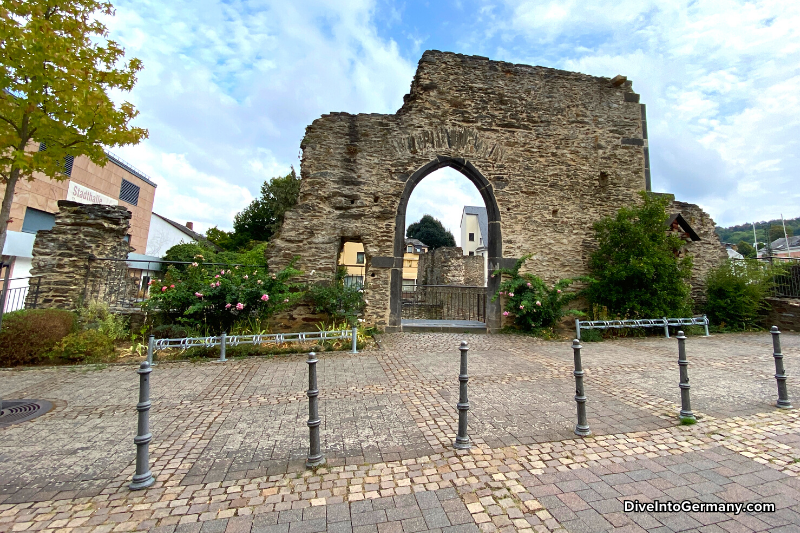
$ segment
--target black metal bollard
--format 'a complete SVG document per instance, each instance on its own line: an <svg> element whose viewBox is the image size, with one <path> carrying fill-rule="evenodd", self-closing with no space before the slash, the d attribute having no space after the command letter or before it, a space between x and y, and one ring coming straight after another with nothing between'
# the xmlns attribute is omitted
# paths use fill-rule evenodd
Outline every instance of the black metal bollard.
<svg viewBox="0 0 800 533"><path fill-rule="evenodd" d="M467 434L467 418L469 409L468 394L468 351L469 349L467 341L462 341L459 348L461 353L459 382L460 386L459 400L457 407L459 412L458 433L455 440L454 447L457 449L467 449L471 448L470 439Z"/></svg>
<svg viewBox="0 0 800 533"><path fill-rule="evenodd" d="M783 363L783 356L781 352L780 337L780 332L776 326L772 326L771 331L773 343L773 355L775 362L776 373L775 377L777 381L778 391L778 399L775 406L784 409L789 409L793 408L789 399L786 383L787 378Z"/></svg>
<svg viewBox="0 0 800 533"><path fill-rule="evenodd" d="M681 403L680 418L685 419L696 420L696 416L692 413L690 403L690 389L688 373L688 362L686 356L685 342L686 338L683 331L679 331L677 336L679 349L679 357L678 362L680 370L680 381L679 386L681 390Z"/></svg>
<svg viewBox="0 0 800 533"><path fill-rule="evenodd" d="M139 401L137 405L138 417L138 425L137 436L133 439L137 447L136 462L136 471L129 486L130 490L140 490L151 486L156 482L149 468L149 444L152 440L152 435L149 428L149 412L151 405L149 397L150 390L149 379L152 369L149 363L146 361L141 363L140 367L137 371L140 377Z"/></svg>
<svg viewBox="0 0 800 533"><path fill-rule="evenodd" d="M585 394L583 380L584 373L582 369L581 352L582 347L578 339L574 339L572 346L574 354L574 365L575 369L573 373L575 377L576 385L576 391L575 400L577 404L577 412L578 422L573 433L580 436L587 436L592 434L587 420L585 404L587 400Z"/></svg>
<svg viewBox="0 0 800 533"><path fill-rule="evenodd" d="M306 468L312 468L324 463L325 460L321 452L319 427L321 422L318 409L318 400L319 392L317 388L317 378L316 365L318 361L315 352L310 352L308 356L307 362L309 366L309 390L306 392L309 399L309 419L307 423L310 434L310 448L306 463Z"/></svg>

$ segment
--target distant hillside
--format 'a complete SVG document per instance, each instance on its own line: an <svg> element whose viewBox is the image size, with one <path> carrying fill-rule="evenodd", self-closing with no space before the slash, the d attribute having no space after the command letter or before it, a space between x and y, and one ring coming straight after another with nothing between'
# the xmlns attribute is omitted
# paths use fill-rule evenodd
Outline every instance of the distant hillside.
<svg viewBox="0 0 800 533"><path fill-rule="evenodd" d="M725 228L717 226L716 231L719 236L721 241L736 244L743 240L748 243L753 243L753 227L751 223L746 223ZM779 234L776 238L783 237L783 230L781 220L764 221L755 223L757 234L758 242L767 242L767 232L770 226L781 228L780 230L772 229L774 238L778 232ZM800 217L792 219L785 219L787 233L791 236L800 234Z"/></svg>

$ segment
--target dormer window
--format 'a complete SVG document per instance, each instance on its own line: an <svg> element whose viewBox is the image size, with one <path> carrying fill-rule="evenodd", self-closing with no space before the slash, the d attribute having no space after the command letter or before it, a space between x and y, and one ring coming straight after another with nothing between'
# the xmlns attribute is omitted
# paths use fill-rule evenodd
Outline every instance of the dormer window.
<svg viewBox="0 0 800 533"><path fill-rule="evenodd" d="M412 245L408 245L407 248L407 253L413 253L414 251L414 246Z"/></svg>

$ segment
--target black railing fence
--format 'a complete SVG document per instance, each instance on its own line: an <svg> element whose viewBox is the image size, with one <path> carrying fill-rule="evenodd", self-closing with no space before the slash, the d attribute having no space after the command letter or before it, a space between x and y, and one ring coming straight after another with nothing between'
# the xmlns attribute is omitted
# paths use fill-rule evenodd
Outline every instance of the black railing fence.
<svg viewBox="0 0 800 533"><path fill-rule="evenodd" d="M486 321L487 291L486 287L472 286L440 285L404 285L402 295L402 319L461 320Z"/></svg>
<svg viewBox="0 0 800 533"><path fill-rule="evenodd" d="M770 290L772 296L776 297L791 298L800 298L800 258L796 258L772 256L770 257L761 257L756 260L759 265L766 267L779 265L785 268L784 273L774 275L772 281L773 282ZM753 259L731 259L736 264L744 264L748 262L752 263Z"/></svg>
<svg viewBox="0 0 800 533"><path fill-rule="evenodd" d="M27 276L29 277L9 278L9 286L0 296L2 299L2 308L4 313L24 309L33 309L37 308L41 280L41 276Z"/></svg>

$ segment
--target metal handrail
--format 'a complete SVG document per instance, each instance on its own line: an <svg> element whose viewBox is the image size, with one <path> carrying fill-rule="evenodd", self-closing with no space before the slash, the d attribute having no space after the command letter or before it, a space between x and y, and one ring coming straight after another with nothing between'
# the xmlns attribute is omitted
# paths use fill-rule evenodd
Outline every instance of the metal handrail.
<svg viewBox="0 0 800 533"><path fill-rule="evenodd" d="M581 336L581 329L614 329L648 327L664 327L665 338L670 338L668 326L682 326L701 325L705 327L705 336L710 336L708 329L709 321L706 315L697 317L681 318L676 318L638 319L614 320L582 321L576 318L576 329L577 339L580 340Z"/></svg>

